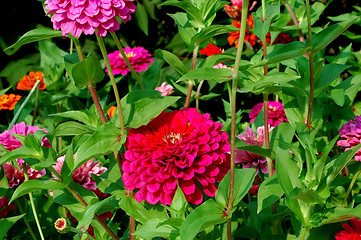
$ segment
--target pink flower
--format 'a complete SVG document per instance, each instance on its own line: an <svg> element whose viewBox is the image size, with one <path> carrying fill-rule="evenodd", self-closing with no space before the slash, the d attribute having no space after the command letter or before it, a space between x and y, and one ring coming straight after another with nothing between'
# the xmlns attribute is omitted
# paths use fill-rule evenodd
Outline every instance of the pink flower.
<svg viewBox="0 0 361 240"><path fill-rule="evenodd" d="M242 4L243 0L231 0L231 3L235 6L242 7Z"/></svg>
<svg viewBox="0 0 361 240"><path fill-rule="evenodd" d="M149 65L149 63L153 63L153 59L147 50L141 47L129 48L131 47L125 47L124 51L131 65L136 72L142 72L140 71L146 70ZM112 70L114 75L121 74L124 76L130 71L125 61L121 55L120 51L115 51L115 52L108 54L109 59ZM107 69L106 72L108 72Z"/></svg>
<svg viewBox="0 0 361 240"><path fill-rule="evenodd" d="M258 174L258 169L261 169L262 173L266 174L267 173L268 173L267 163L266 159L264 159L259 155L258 154L243 150L237 149L235 149L235 163L238 164L243 164L243 168L250 168L254 167L256 170L256 174ZM258 127L257 132L258 132L258 136L254 133L252 129L248 127L246 127L246 129L244 133L238 135L237 137L243 141L248 145L255 145L262 146L264 142L264 126L260 127ZM270 131L273 129L271 126Z"/></svg>
<svg viewBox="0 0 361 240"><path fill-rule="evenodd" d="M173 85L172 87L170 84L166 84L166 82L163 82L160 87L156 87L155 90L159 91L159 93L160 91L162 96L167 96L171 95L174 91Z"/></svg>
<svg viewBox="0 0 361 240"><path fill-rule="evenodd" d="M5 196L1 198L0 199L0 219L5 218L10 210L16 209L14 208L16 207L12 204L8 205L9 201Z"/></svg>
<svg viewBox="0 0 361 240"><path fill-rule="evenodd" d="M202 115L192 108L183 108L185 109L168 112L164 112L154 119L148 124L137 129L130 129L127 138L125 145L127 150L124 155L124 159L122 167L124 171L122 178L125 186L127 190L132 190L139 189L135 195L136 200L140 202L144 200L151 204L155 204L159 202L164 205L170 205L178 185L183 192L187 201L196 204L202 203L203 197L200 186L205 194L214 198L217 188L216 181L221 181L228 171L230 163L230 146L228 140L228 134L221 130L222 124L212 121L209 114Z"/></svg>
<svg viewBox="0 0 361 240"><path fill-rule="evenodd" d="M120 26L116 17L120 18L125 22L130 20L131 18L130 14L135 11L136 7L132 2L134 0L48 0L44 1L45 7L48 11L47 15L52 15L51 20L53 23L53 28L57 30L61 29L63 36L68 36L69 32L75 37L80 37L82 32L87 35L92 35L97 28L98 32L97 36L105 36L108 31L113 32L118 30Z"/></svg>
<svg viewBox="0 0 361 240"><path fill-rule="evenodd" d="M106 172L107 168L102 166L100 166L100 162L98 161L94 161L94 159L91 159L74 171L73 175L72 176L72 181L79 184L92 191L95 192L97 191L97 187L95 181L92 179L91 174L100 175ZM60 175L65 158L65 156L62 156L57 159L57 162L54 168ZM53 174L53 178L57 178L54 176Z"/></svg>
<svg viewBox="0 0 361 240"><path fill-rule="evenodd" d="M345 151L346 151L361 143L361 116L357 116L353 119L347 122L347 124L343 125L339 131L337 131L341 134L340 137L343 138L347 138L345 139L340 140L337 142L337 146L345 147ZM361 161L361 150L358 150L355 156L355 160L357 161Z"/></svg>
<svg viewBox="0 0 361 240"><path fill-rule="evenodd" d="M46 133L48 132L44 129L40 129L37 125L36 127L30 126L26 126L24 122L19 123L14 125L11 130L6 130L0 134L0 142L7 150L12 151L22 146L21 142L13 136L12 137L11 133L16 134L27 136L29 134L34 134L38 129ZM20 171L8 162L3 164L3 168L8 180L9 188L12 188L22 183L25 179L22 165L25 161L21 159L17 159L18 165L19 163ZM47 173L45 169L38 171L31 168L27 164L27 172L30 179L36 179L41 177ZM51 146L48 140L44 138L41 144L42 146L50 148Z"/></svg>
<svg viewBox="0 0 361 240"><path fill-rule="evenodd" d="M335 235L336 240L361 240L361 220L354 218L352 219L350 219L351 226L348 224L345 223L341 225L344 229Z"/></svg>
<svg viewBox="0 0 361 240"><path fill-rule="evenodd" d="M275 101L268 101L268 118L269 124L271 127L275 127L281 123L285 121L285 122L289 122L288 121L285 114L283 104L279 102ZM262 109L264 104L262 103L257 103L251 110L249 114L250 122L250 123L254 122L254 121Z"/></svg>

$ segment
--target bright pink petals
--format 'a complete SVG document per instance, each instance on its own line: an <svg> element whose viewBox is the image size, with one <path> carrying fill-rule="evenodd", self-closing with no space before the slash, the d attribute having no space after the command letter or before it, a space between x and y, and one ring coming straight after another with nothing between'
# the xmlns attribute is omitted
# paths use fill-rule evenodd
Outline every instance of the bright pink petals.
<svg viewBox="0 0 361 240"><path fill-rule="evenodd" d="M346 223L342 224L342 227L345 229L335 235L336 240L361 240L361 220L354 218L352 219L350 219L351 227L350 225Z"/></svg>
<svg viewBox="0 0 361 240"><path fill-rule="evenodd" d="M347 124L343 125L339 131L337 131L341 134L340 137L345 139L340 140L337 142L337 146L345 147L345 151L346 151L354 147L360 143L361 143L361 116L357 116L353 119L347 122ZM361 150L358 150L355 156L355 160L357 161L361 161Z"/></svg>
<svg viewBox="0 0 361 240"><path fill-rule="evenodd" d="M167 96L171 95L174 91L173 85L172 87L171 85L166 83L167 82L163 82L160 87L157 87L154 89L160 92L161 92L161 96Z"/></svg>
<svg viewBox="0 0 361 240"><path fill-rule="evenodd" d="M136 72L140 72L146 70L149 66L149 64L153 62L153 59L147 50L141 47L129 48L131 47L125 47L124 51L131 65ZM109 59L112 70L114 75L121 74L124 76L131 70L128 67L119 50L115 51L115 52L108 54ZM108 72L107 69L106 72Z"/></svg>
<svg viewBox="0 0 361 240"><path fill-rule="evenodd" d="M53 28L57 30L61 29L63 35L68 36L70 32L75 37L80 37L83 31L87 35L92 35L98 28L98 36L105 36L108 31L113 32L119 29L120 25L116 17L120 18L125 22L130 20L131 18L130 14L135 12L136 7L133 3L134 0L47 0L44 2L45 8L48 12L47 15L52 15L51 20L53 23Z"/></svg>
<svg viewBox="0 0 361 240"><path fill-rule="evenodd" d="M212 121L209 114L202 115L192 108L185 108L185 109L162 113L148 124L137 129L130 129L125 146L127 150L124 155L124 159L122 167L124 173L122 176L124 184L127 190L133 190L138 189L134 197L140 202L144 200L152 204L160 203L166 205L171 205L178 184L184 194L187 201L197 205L203 202L203 196L200 186L206 195L214 198L217 187L216 182L221 181L228 171L230 162L230 146L228 140L228 134L221 130L222 124Z"/></svg>
<svg viewBox="0 0 361 240"><path fill-rule="evenodd" d="M275 127L283 122L288 122L287 118L285 114L284 108L282 103L275 101L268 101L268 118L269 124L271 127ZM249 114L250 122L250 123L254 122L258 115L261 111L263 107L263 103L257 103L251 110Z"/></svg>

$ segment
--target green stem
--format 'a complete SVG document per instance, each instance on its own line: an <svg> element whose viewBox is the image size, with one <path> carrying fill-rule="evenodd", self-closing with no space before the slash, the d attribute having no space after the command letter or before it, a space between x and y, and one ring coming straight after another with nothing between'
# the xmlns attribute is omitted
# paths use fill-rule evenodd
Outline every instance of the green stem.
<svg viewBox="0 0 361 240"><path fill-rule="evenodd" d="M240 62L243 50L244 41L248 12L248 8L249 0L243 0L242 7L242 13L240 31L240 35L239 40L234 69L234 77L232 78L231 101L231 154L230 175L229 198L227 206L227 215L231 212L233 204L234 181L235 163L235 148L236 126L236 91L238 79L239 69ZM232 239L231 224L231 217L227 221L227 239L230 240Z"/></svg>
<svg viewBox="0 0 361 240"><path fill-rule="evenodd" d="M36 89L36 100L33 112L33 116L32 123L31 125L33 126L35 122L35 120L37 109L38 104L39 92L39 84Z"/></svg>
<svg viewBox="0 0 361 240"><path fill-rule="evenodd" d="M40 82L40 80L37 80L33 87L29 93L25 100L20 107L16 113L9 126L8 125L8 130L10 130L17 120L23 109L29 100L31 96L37 87Z"/></svg>
<svg viewBox="0 0 361 240"><path fill-rule="evenodd" d="M313 56L313 52L314 51L310 50L309 55L309 59L310 79L310 93L308 110L306 124L309 130L311 129L311 118L313 105L314 85L314 75ZM311 48L312 50L312 38L311 19L311 9L310 5L309 0L306 0L307 17L308 27L308 33L309 45Z"/></svg>
<svg viewBox="0 0 361 240"><path fill-rule="evenodd" d="M89 240L95 240L91 235L84 231L80 229L77 229L73 227L71 227L70 230L70 232L73 232L79 234L85 234Z"/></svg>
<svg viewBox="0 0 361 240"><path fill-rule="evenodd" d="M297 26L299 26L299 22L292 8L288 2L289 1L284 1L284 3L285 7L290 14L294 25ZM298 31L299 39L300 41L305 43L305 40L304 36L302 32L303 31L299 29Z"/></svg>
<svg viewBox="0 0 361 240"><path fill-rule="evenodd" d="M192 80L189 80L188 89L185 103L184 107L189 107L190 103L190 101L192 93L193 85L191 81ZM194 70L196 67L196 62L199 46L198 44L195 44L193 52L192 61L191 70Z"/></svg>
<svg viewBox="0 0 361 240"><path fill-rule="evenodd" d="M344 199L342 203L341 207L345 207L346 203L347 205L347 200L357 179L361 172L361 165L360 165L351 182L348 188Z"/></svg>
<svg viewBox="0 0 361 240"><path fill-rule="evenodd" d="M202 81L198 84L196 96L196 108L198 112L200 112L199 109L199 97L201 88L204 82L204 80L200 80Z"/></svg>
<svg viewBox="0 0 361 240"><path fill-rule="evenodd" d="M38 217L38 215L35 206L33 196L31 191L30 193L28 193L32 210L33 212L34 217L39 233L42 240L45 240L40 224ZM23 169L25 181L28 181L29 179L27 171L27 164L25 163L23 163Z"/></svg>
<svg viewBox="0 0 361 240"><path fill-rule="evenodd" d="M130 63L127 56L126 55L124 51L116 34L115 33L111 33L111 35L119 50L122 56L122 57L125 61L127 66L130 70L132 75L136 80L140 86L141 89L144 89L144 85L140 77L134 69Z"/></svg>
<svg viewBox="0 0 361 240"><path fill-rule="evenodd" d="M26 215L27 214L25 214L23 218L24 221L26 226L27 226L28 230L30 234L34 240L37 240L37 238L30 224ZM19 200L18 199L14 201L16 201L16 204L19 208L21 214L22 214L26 213L26 212L23 207Z"/></svg>
<svg viewBox="0 0 361 240"><path fill-rule="evenodd" d="M299 236L299 240L306 240L308 238L308 234L309 228L304 226L302 226L301 231Z"/></svg>

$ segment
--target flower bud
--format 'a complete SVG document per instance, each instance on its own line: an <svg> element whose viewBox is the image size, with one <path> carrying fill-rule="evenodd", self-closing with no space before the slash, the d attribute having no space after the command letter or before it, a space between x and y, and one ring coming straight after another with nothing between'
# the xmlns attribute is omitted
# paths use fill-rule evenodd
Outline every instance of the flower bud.
<svg viewBox="0 0 361 240"><path fill-rule="evenodd" d="M56 229L58 232L63 234L69 232L71 228L71 226L69 220L66 218L61 217L63 218L58 218L55 222L54 224Z"/></svg>

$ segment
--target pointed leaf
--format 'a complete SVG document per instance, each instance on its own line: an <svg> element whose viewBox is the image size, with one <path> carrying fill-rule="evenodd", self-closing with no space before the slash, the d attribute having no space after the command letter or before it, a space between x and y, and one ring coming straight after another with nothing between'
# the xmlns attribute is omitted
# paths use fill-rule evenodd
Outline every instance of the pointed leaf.
<svg viewBox="0 0 361 240"><path fill-rule="evenodd" d="M265 180L260 186L258 191L257 202L258 202L257 213L261 212L264 209L270 206L280 198L284 193L284 192L282 188L278 182L277 177L276 175L272 175L272 176L266 179Z"/></svg>
<svg viewBox="0 0 361 240"><path fill-rule="evenodd" d="M161 50L160 51L159 49L155 51L155 56L164 60L171 66L180 74L183 75L188 72L189 72L189 70L182 62L177 56L170 52L169 51Z"/></svg>

